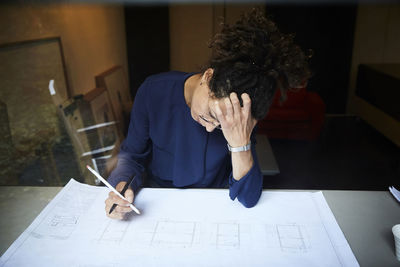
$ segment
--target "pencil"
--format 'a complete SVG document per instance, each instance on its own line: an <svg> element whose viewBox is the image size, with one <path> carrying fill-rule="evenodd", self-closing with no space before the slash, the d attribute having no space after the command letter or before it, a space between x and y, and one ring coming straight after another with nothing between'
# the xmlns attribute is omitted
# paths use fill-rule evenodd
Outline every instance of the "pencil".
<svg viewBox="0 0 400 267"><path fill-rule="evenodd" d="M127 201L127 199L122 195L111 185L102 177L94 170L88 165L86 167L101 181L112 191L116 194L122 199ZM140 214L140 212L133 204L129 204L130 208L138 214Z"/></svg>

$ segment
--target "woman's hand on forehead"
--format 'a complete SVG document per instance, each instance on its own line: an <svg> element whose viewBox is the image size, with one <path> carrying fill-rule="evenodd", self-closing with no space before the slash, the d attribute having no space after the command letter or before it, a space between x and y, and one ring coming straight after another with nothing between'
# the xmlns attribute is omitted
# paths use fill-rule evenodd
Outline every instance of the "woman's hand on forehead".
<svg viewBox="0 0 400 267"><path fill-rule="evenodd" d="M251 101L249 96L247 93L243 93L241 96L243 103L243 107L240 106L240 102L236 93L233 92L227 97L223 99L214 101L214 110L216 118L221 125L222 130L225 138L231 147L243 146L249 143L251 134L253 129L257 122L251 115Z"/></svg>

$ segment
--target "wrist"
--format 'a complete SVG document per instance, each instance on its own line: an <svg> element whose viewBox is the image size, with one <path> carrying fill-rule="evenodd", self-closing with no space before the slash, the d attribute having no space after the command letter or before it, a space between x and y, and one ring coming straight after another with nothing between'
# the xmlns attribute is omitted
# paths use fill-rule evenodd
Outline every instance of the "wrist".
<svg viewBox="0 0 400 267"><path fill-rule="evenodd" d="M251 151L247 151L238 153L231 153L232 167L232 171L233 179L238 181L242 178L249 172L252 167L254 163Z"/></svg>

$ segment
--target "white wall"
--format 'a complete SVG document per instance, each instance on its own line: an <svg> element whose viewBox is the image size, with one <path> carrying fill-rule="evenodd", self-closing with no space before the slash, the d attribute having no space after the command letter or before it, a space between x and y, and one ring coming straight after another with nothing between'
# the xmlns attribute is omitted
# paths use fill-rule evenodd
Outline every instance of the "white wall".
<svg viewBox="0 0 400 267"><path fill-rule="evenodd" d="M169 7L170 19L170 66L172 70L191 71L199 71L207 62L211 54L211 49L208 48L208 45L213 36L221 30L221 24L224 20L224 14L226 23L233 23L240 18L241 13L250 10L254 7L259 7L263 8L263 5L257 4L232 4L228 5L218 4L174 4Z"/></svg>
<svg viewBox="0 0 400 267"><path fill-rule="evenodd" d="M213 9L212 5L190 5L174 4L169 7L170 21L170 66L171 70L177 70L189 72L198 71L207 61L211 51L208 48L208 43L212 35L213 27Z"/></svg>

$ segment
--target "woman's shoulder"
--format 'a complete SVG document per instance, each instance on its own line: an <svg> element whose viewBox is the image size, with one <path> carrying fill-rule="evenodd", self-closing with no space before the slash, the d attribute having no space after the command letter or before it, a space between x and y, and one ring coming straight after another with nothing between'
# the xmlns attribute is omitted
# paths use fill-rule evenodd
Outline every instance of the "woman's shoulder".
<svg viewBox="0 0 400 267"><path fill-rule="evenodd" d="M181 94L183 94L183 85L185 80L192 74L190 73L175 71L166 72L149 76L145 81L143 85L145 91L148 98L152 101L165 101L169 99L173 102L179 101Z"/></svg>
<svg viewBox="0 0 400 267"><path fill-rule="evenodd" d="M145 82L150 83L155 83L160 82L164 83L170 81L172 82L179 81L186 78L185 77L190 74L189 73L178 71L168 71L170 72L165 72L157 74L152 75L146 78Z"/></svg>
<svg viewBox="0 0 400 267"><path fill-rule="evenodd" d="M181 98L183 98L183 84L186 78L192 74L183 72L175 71L170 71L166 72L157 74L147 77L145 81L139 89L136 95L137 101L146 102L149 106L156 102L160 109L162 105L174 105L181 102Z"/></svg>

